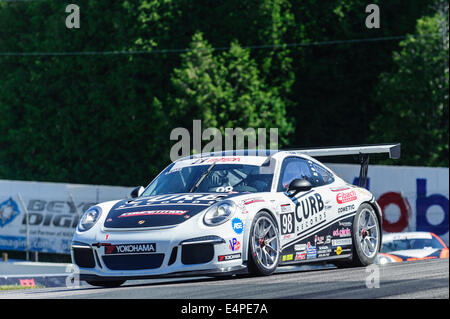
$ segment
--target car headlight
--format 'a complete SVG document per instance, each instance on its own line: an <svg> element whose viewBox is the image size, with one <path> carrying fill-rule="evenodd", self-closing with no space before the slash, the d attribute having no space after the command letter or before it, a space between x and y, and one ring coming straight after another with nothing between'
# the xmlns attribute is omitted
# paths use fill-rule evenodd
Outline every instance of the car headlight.
<svg viewBox="0 0 450 319"><path fill-rule="evenodd" d="M383 265L389 263L394 262L391 260L392 259L385 256L378 256L378 259L377 264Z"/></svg>
<svg viewBox="0 0 450 319"><path fill-rule="evenodd" d="M210 226L216 226L222 224L231 218L234 213L236 209L236 205L230 201L225 201L218 204L216 204L207 209L203 219L205 225Z"/></svg>
<svg viewBox="0 0 450 319"><path fill-rule="evenodd" d="M94 207L89 208L83 215L79 223L78 228L79 231L86 231L93 227L99 218L102 212L101 208L97 206L92 206Z"/></svg>

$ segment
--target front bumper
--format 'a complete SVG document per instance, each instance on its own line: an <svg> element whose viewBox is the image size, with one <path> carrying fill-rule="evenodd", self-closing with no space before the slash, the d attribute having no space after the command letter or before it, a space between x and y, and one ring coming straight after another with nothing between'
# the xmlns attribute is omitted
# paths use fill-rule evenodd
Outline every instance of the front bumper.
<svg viewBox="0 0 450 319"><path fill-rule="evenodd" d="M81 273L79 279L85 281L113 281L128 280L151 279L171 278L184 277L189 277L210 276L215 277L226 276L236 274L248 274L248 267L244 264L240 265L231 267L210 269L204 270L200 270L184 271L171 273L158 275L146 275L108 276L101 276L93 274Z"/></svg>
<svg viewBox="0 0 450 319"><path fill-rule="evenodd" d="M229 244L233 241L243 243L243 236L232 232L231 226L226 223L213 229L206 227L201 227L192 232L193 228L183 224L172 228L146 231L112 231L98 230L89 234L85 233L75 233L72 245L71 253L73 263L78 266L80 279L89 281L145 279L151 278L193 276L219 276L237 273L246 273L247 268L245 263L243 244L238 248ZM136 251L135 247L147 247L152 244L156 245L154 251ZM211 235L212 231L218 235ZM121 249L115 248L122 245Z"/></svg>

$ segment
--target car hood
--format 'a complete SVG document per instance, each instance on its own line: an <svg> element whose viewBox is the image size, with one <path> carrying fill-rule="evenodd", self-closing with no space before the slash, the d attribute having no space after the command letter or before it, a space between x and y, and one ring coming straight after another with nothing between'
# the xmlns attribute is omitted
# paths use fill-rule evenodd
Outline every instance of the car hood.
<svg viewBox="0 0 450 319"><path fill-rule="evenodd" d="M386 254L397 256L395 257L399 257L404 260L405 260L409 258L417 259L421 259L427 257L439 257L439 255L441 251L441 249L436 249L431 248L427 249L411 249L409 250L393 251Z"/></svg>
<svg viewBox="0 0 450 319"><path fill-rule="evenodd" d="M239 193L187 193L183 194L161 195L146 197L142 197L131 200L128 199L117 202L110 210L105 220L104 224L105 228L141 228L171 226L179 224L188 220L205 209L218 202L225 199L240 195Z"/></svg>

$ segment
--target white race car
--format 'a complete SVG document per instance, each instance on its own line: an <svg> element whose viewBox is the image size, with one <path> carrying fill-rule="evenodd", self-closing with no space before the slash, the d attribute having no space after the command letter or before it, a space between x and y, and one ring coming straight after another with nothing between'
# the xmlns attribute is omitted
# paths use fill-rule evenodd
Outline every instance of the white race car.
<svg viewBox="0 0 450 319"><path fill-rule="evenodd" d="M435 234L431 232L427 232L415 231L417 232L389 233L384 235L382 248L376 259L375 263L382 264L396 262L433 259L442 258L449 258L449 250L443 241Z"/></svg>
<svg viewBox="0 0 450 319"><path fill-rule="evenodd" d="M80 279L97 286L119 286L126 280L170 276L219 276L248 272L260 275L270 275L280 266L316 262L329 262L339 266L363 266L374 262L381 245L381 210L372 194L364 188L349 184L313 157L358 154L361 161L359 186L365 186L369 153L388 153L392 159L400 157L400 144L381 145L341 147L292 151L231 151L194 155L173 162L156 177L146 188L139 187L132 191L132 199L110 201L93 206L84 213L74 234L71 250L73 263L79 267Z"/></svg>

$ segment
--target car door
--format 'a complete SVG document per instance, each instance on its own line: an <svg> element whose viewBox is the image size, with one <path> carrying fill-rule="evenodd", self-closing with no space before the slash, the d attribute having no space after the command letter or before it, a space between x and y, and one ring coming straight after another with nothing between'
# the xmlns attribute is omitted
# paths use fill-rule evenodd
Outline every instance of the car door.
<svg viewBox="0 0 450 319"><path fill-rule="evenodd" d="M331 247L326 244L331 243L330 227L326 227L330 222L330 211L333 207L333 195L328 186L333 180L332 174L328 176L320 169L324 168L309 160L304 158L292 156L284 159L281 168L277 191L285 196L280 196L286 203L280 203L280 232L282 236L282 244L283 248L282 261L286 263L318 258L331 253ZM302 179L306 179L312 184L312 189L308 191L299 193L292 197L287 196L286 192L288 184L295 178ZM283 207L288 207L290 208L283 211ZM318 244L321 248L319 252Z"/></svg>

